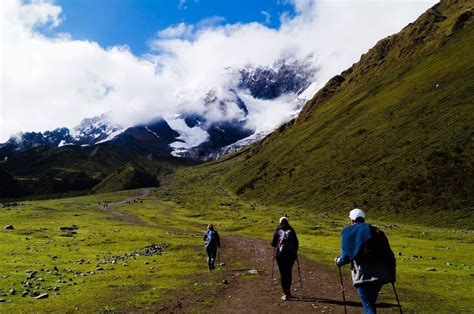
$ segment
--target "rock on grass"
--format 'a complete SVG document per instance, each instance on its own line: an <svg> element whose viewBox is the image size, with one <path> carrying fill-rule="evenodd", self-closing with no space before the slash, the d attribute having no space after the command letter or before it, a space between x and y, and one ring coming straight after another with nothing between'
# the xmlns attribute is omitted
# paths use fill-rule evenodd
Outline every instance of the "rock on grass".
<svg viewBox="0 0 474 314"><path fill-rule="evenodd" d="M49 297L48 293L45 293L41 294L37 296L36 295L36 299L45 299Z"/></svg>

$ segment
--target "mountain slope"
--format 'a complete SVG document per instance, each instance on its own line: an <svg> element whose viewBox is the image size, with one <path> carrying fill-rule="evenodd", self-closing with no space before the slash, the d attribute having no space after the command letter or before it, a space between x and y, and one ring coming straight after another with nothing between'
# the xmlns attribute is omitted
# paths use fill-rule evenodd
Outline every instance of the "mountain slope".
<svg viewBox="0 0 474 314"><path fill-rule="evenodd" d="M469 1L447 1L435 6L399 33L382 40L349 69L329 81L304 108L297 120L283 126L262 141L228 158L197 168L190 175L179 171L172 179L177 190L196 179L206 178L211 185L223 184L238 195L267 203L290 206L303 206L317 211L332 210L345 210L358 205L370 212L381 212L391 215L399 212L413 217L423 212L429 213L417 217L441 217L450 223L472 224L474 177L473 157L474 113L473 107L474 99L474 29L472 21L473 4Z"/></svg>
<svg viewBox="0 0 474 314"><path fill-rule="evenodd" d="M117 170L124 167L127 163L133 162L136 167L157 179L179 167L191 164L189 161L172 157L165 157L147 152L134 151L126 147L122 148L110 143L103 143L93 146L82 147L73 145L56 148L38 147L17 153L9 157L8 161L0 164L0 170L5 178L10 178L10 180L0 181L0 197L30 194L54 194L75 191L88 191ZM12 193L11 176L15 178L14 182L18 186ZM149 186L149 181L143 181L144 186ZM137 185L133 187L142 187Z"/></svg>
<svg viewBox="0 0 474 314"><path fill-rule="evenodd" d="M97 193L106 192L134 189L144 187L158 186L158 181L156 177L150 174L144 169L136 164L131 162L124 165L119 169L115 171L93 188L93 191Z"/></svg>

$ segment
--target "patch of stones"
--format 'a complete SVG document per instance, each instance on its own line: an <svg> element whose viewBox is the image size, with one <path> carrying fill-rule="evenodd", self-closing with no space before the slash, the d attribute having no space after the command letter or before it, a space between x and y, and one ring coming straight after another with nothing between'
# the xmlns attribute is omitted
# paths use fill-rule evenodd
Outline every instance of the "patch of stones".
<svg viewBox="0 0 474 314"><path fill-rule="evenodd" d="M74 237L77 233L77 229L79 229L80 228L76 225L72 225L70 226L61 226L57 228L59 229L57 230L62 231L61 237Z"/></svg>
<svg viewBox="0 0 474 314"><path fill-rule="evenodd" d="M158 244L153 244L142 249L133 251L129 253L125 253L124 255L116 255L104 258L96 267L101 267L100 264L116 264L119 262L123 262L123 266L128 266L127 259L135 259L140 256L150 256L161 255L167 245L163 243Z"/></svg>
<svg viewBox="0 0 474 314"><path fill-rule="evenodd" d="M22 289L18 291L12 287L7 293L0 289L0 303L5 302L13 302L13 299L6 299L6 297L31 297L40 300L49 298L50 294L60 295L61 286L71 286L79 284L75 282L81 278L98 274L106 270L113 270L113 267L104 268L101 264L115 264L121 261L124 266L128 266L127 260L131 259L135 259L140 256L152 256L161 255L168 245L162 243L160 244L153 244L144 248L127 253L121 256L113 256L104 258L101 262L96 265L95 271L87 271L83 272L75 271L70 268L60 270L55 266L51 269L42 268L38 270L30 269L25 270L26 278L20 282ZM48 276L52 275L57 276L57 284L54 286L46 286L46 281L41 274ZM89 260L82 258L75 262L79 265L92 264ZM70 227L60 227L60 231L68 231L75 230L79 227L73 225ZM146 261L143 263L148 266L149 262ZM3 276L4 279L9 276ZM56 255L54 258L58 258Z"/></svg>

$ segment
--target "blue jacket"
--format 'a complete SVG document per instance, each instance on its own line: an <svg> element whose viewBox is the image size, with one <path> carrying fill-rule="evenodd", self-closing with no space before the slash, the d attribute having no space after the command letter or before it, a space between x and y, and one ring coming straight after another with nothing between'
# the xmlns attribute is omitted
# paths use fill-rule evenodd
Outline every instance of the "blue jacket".
<svg viewBox="0 0 474 314"><path fill-rule="evenodd" d="M366 223L356 223L358 224L351 225L343 229L341 233L341 254L337 265L342 265L347 264L353 260L354 260L364 245L372 236L371 232L370 225Z"/></svg>
<svg viewBox="0 0 474 314"><path fill-rule="evenodd" d="M341 254L337 261L337 265L341 266L346 264L351 263L351 273L354 286L369 282L378 282L382 284L395 281L395 258L385 235L381 230L366 223L357 223L343 229L341 233ZM367 250L371 251L369 255L361 253L367 252ZM368 244L369 240L371 243L370 248Z"/></svg>

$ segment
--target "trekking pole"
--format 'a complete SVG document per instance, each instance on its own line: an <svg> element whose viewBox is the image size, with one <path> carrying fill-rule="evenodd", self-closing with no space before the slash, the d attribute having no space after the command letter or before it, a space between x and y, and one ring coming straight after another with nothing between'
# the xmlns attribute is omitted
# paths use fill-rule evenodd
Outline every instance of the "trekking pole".
<svg viewBox="0 0 474 314"><path fill-rule="evenodd" d="M341 289L343 298L344 308L344 313L347 314L346 302L344 288L342 274L340 265L339 267L338 265L340 278Z"/></svg>
<svg viewBox="0 0 474 314"><path fill-rule="evenodd" d="M401 305L399 299L394 283L393 281L392 284L391 282L394 291L394 295L395 294L399 309L399 313L402 314L403 314Z"/></svg>
<svg viewBox="0 0 474 314"><path fill-rule="evenodd" d="M300 266L299 261L297 256L296 262L297 261L298 272L300 285L301 296L302 298L304 297L303 290L302 281L301 277Z"/></svg>
<svg viewBox="0 0 474 314"><path fill-rule="evenodd" d="M273 253L272 255L272 265L271 280L271 286L273 290L274 279L273 281L274 275L274 271L275 257Z"/></svg>

